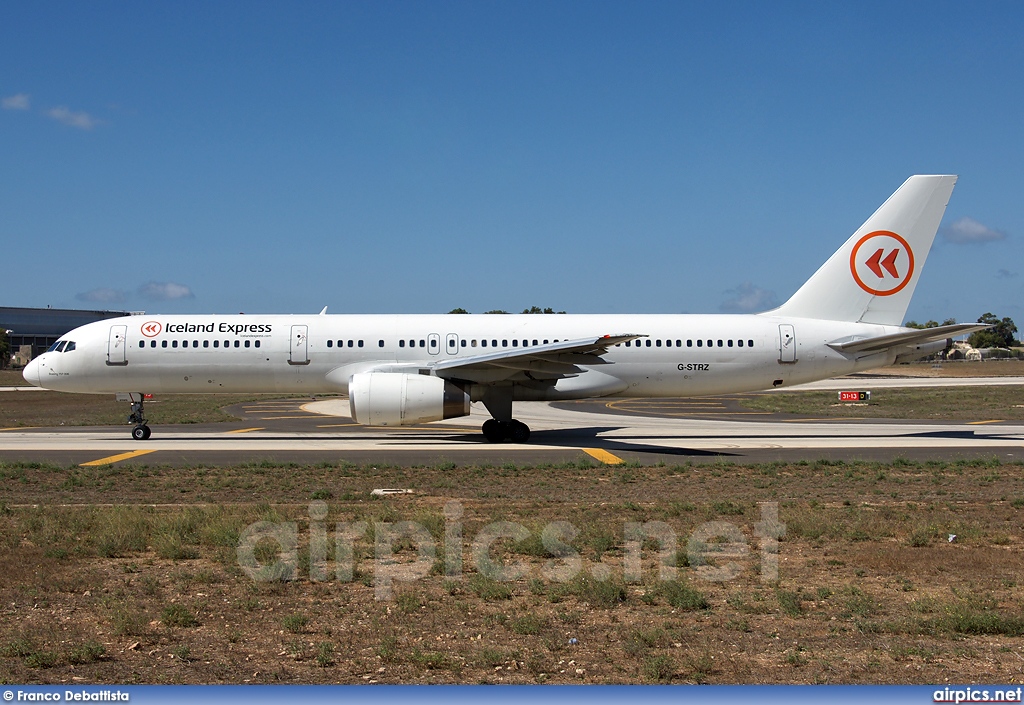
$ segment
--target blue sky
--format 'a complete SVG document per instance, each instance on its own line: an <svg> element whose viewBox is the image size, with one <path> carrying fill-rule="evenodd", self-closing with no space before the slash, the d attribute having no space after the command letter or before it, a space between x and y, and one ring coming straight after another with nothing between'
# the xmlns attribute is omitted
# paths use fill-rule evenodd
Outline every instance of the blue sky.
<svg viewBox="0 0 1024 705"><path fill-rule="evenodd" d="M576 313L760 311L786 299L912 173L955 173L961 176L907 317L973 320L986 310L1024 322L1024 137L1024 5L1013 2L799 3L432 2L89 2L7 3L0 7L0 226L4 267L3 305L144 310L155 313L222 312L444 312L459 305L474 312L541 305Z"/></svg>

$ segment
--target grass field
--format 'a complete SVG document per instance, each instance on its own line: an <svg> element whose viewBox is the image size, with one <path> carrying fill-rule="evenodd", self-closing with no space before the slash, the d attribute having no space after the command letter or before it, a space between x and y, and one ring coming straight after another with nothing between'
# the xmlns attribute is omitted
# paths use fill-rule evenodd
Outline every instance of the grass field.
<svg viewBox="0 0 1024 705"><path fill-rule="evenodd" d="M815 417L880 418L975 421L980 420L1024 420L1024 386L994 386L990 387L944 387L927 389L895 388L874 390L869 402L839 403L835 391L807 392L785 392L744 396L742 406L755 410ZM850 388L857 388L854 382Z"/></svg>
<svg viewBox="0 0 1024 705"><path fill-rule="evenodd" d="M21 392L8 391L0 393L0 427L39 426L85 426L124 425L130 410L130 403L115 401L114 395L73 394L33 390ZM146 403L147 418L151 424L184 424L221 422L235 419L221 409L234 404L267 397L258 395L216 395L167 395ZM27 386L19 371L0 371L0 386Z"/></svg>
<svg viewBox="0 0 1024 705"><path fill-rule="evenodd" d="M959 387L924 389L877 389L868 403L839 404L835 392L788 392L746 395L740 403L755 410L815 417L886 418L937 420L1024 420L1024 387L1004 387ZM112 395L67 394L40 391L4 392L0 399L0 427L37 426L83 426L124 424L129 411L129 404L115 401ZM147 404L147 415L151 424L226 422L234 418L221 410L226 406L264 397L257 395L165 395ZM1011 360L974 363L948 363L942 367L953 371L941 376L991 376L1024 375L1024 361ZM931 365L903 365L893 368L883 368L880 373L913 371L916 376L931 376L935 371ZM24 381L17 371L1 371L0 386L24 386Z"/></svg>
<svg viewBox="0 0 1024 705"><path fill-rule="evenodd" d="M124 425L130 410L130 403L115 401L114 395L73 394L44 391L0 392L0 427L31 427ZM221 409L224 407L261 397L254 395L169 395L145 404L146 416L150 424L185 424L221 422L235 419Z"/></svg>
<svg viewBox="0 0 1024 705"><path fill-rule="evenodd" d="M871 683L1020 682L1024 677L1024 465L991 461L871 464L831 462L750 465L602 466L587 461L557 466L356 466L340 461L315 465L246 464L227 467L123 465L84 468L31 463L0 463L0 554L6 558L0 589L0 683L434 683ZM947 418L1020 418L1015 388L877 391L870 406L839 406L833 392L752 396L750 406L793 414ZM0 426L122 423L128 407L104 396L4 391L0 396ZM230 418L219 409L247 396L168 397L146 408L155 423L186 423ZM295 561L265 537L239 556L240 539L257 520L279 528L295 522ZM389 571L419 569L423 577L392 583L389 599L375 599ZM487 559L526 570L513 580L497 580ZM415 494L381 499L369 495L374 487L406 487ZM351 563L335 535L339 525L353 534ZM645 524L651 535L632 544L626 528ZM675 556L661 555L657 536L672 538ZM267 575L253 579L251 561L267 566ZM785 529L776 547L771 537L779 522ZM437 553L416 562L428 542Z"/></svg>
<svg viewBox="0 0 1024 705"><path fill-rule="evenodd" d="M0 545L7 559L0 589L0 681L13 682L199 683L256 682L852 683L1014 682L1024 676L1023 466L995 461L969 463L816 463L609 468L588 463L539 467L446 465L405 468L344 464L168 468L135 464L83 469L22 463L0 465ZM270 580L254 580L241 565L237 548L246 526L255 521L295 522L297 571L277 564ZM375 562L375 540L406 521L416 522L438 553L419 565L414 534L393 540L397 565L423 566L424 578L394 583L390 600L373 599L389 564ZM639 581L628 581L627 521L674 533L676 557L660 556L654 539L644 539ZM528 570L515 580L495 580L472 546L495 521L520 524L522 535L495 539L487 556ZM346 529L367 522L353 545L354 571L338 580L337 565L348 565L334 541L337 521ZM766 536L772 502L785 529L775 552ZM414 495L375 500L368 491L377 486L412 487ZM277 546L263 538L252 553L265 566L274 562ZM548 551L540 536L554 525L564 545ZM576 556L584 569L571 577L552 574ZM327 579L311 580L310 557L320 554ZM734 563L732 578L713 582L705 577ZM677 576L659 576L662 565L676 566ZM458 551L445 554L446 537Z"/></svg>

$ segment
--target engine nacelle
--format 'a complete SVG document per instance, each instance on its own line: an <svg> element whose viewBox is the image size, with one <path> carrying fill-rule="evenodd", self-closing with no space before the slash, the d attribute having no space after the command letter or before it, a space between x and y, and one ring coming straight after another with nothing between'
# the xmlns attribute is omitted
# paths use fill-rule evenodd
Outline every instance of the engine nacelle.
<svg viewBox="0 0 1024 705"><path fill-rule="evenodd" d="M470 414L470 396L464 389L439 377L411 374L374 372L354 374L349 381L350 413L355 422L370 426L406 426L464 416Z"/></svg>

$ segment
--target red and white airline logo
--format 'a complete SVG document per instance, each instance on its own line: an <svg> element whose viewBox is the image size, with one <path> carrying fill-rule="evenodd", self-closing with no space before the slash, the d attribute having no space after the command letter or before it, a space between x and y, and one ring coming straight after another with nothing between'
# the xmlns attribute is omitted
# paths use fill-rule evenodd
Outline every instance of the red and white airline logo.
<svg viewBox="0 0 1024 705"><path fill-rule="evenodd" d="M894 295L903 289L910 281L914 272L914 256L911 248L905 239L891 231L875 231L862 237L854 246L850 258L850 267L854 279L861 288L871 294L879 296Z"/></svg>
<svg viewBox="0 0 1024 705"><path fill-rule="evenodd" d="M142 334L147 337L154 337L162 331L162 325L158 322L150 321L142 324L141 329Z"/></svg>

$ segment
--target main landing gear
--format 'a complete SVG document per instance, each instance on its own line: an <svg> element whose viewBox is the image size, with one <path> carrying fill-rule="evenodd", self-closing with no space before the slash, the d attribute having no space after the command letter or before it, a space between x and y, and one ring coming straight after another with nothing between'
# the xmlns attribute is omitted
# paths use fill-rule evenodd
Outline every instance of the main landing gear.
<svg viewBox="0 0 1024 705"><path fill-rule="evenodd" d="M147 440L151 437L151 430L146 423L144 412L143 394L131 394L131 413L128 417L128 422L134 425L131 433L133 439L138 441Z"/></svg>
<svg viewBox="0 0 1024 705"><path fill-rule="evenodd" d="M499 443L507 440L516 443L523 443L527 442L530 436L530 429L526 424L514 419L503 422L492 418L485 422L482 427L482 431L487 440L493 443Z"/></svg>
<svg viewBox="0 0 1024 705"><path fill-rule="evenodd" d="M508 441L515 443L526 443L530 436L530 428L525 424L512 418L513 387L509 385L502 387L490 387L486 389L481 399L492 417L482 425L482 431L487 440L493 443Z"/></svg>

